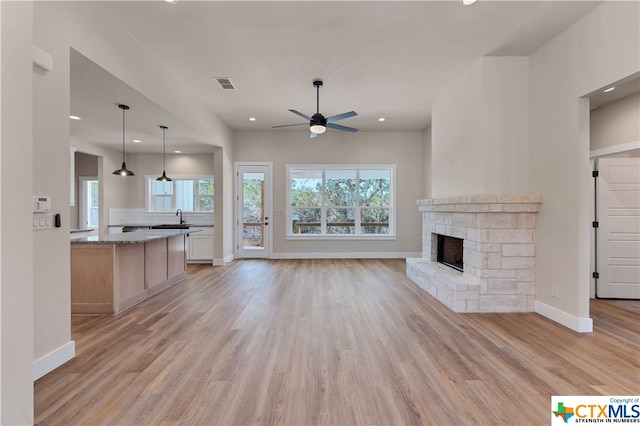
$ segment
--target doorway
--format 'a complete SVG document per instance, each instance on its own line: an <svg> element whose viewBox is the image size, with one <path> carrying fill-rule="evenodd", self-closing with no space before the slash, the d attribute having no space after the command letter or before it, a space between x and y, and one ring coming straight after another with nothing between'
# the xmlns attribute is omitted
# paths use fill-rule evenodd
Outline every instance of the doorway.
<svg viewBox="0 0 640 426"><path fill-rule="evenodd" d="M103 217L102 200L102 189L100 183L100 179L101 157L72 149L73 153L71 167L72 182L70 216L70 229L100 229L100 222L104 222L107 216Z"/></svg>
<svg viewBox="0 0 640 426"><path fill-rule="evenodd" d="M601 158L597 160L598 179L595 204L597 213L596 242L596 265L597 269L596 298L640 299L640 158Z"/></svg>
<svg viewBox="0 0 640 426"><path fill-rule="evenodd" d="M236 197L236 247L235 258L269 258L271 251L271 207L272 189L271 185L272 163L236 163L236 183L235 187Z"/></svg>
<svg viewBox="0 0 640 426"><path fill-rule="evenodd" d="M88 177L86 176L80 176L78 180L78 189L79 187L78 199L79 229L99 229L99 212L100 208L99 201L99 182L97 176Z"/></svg>

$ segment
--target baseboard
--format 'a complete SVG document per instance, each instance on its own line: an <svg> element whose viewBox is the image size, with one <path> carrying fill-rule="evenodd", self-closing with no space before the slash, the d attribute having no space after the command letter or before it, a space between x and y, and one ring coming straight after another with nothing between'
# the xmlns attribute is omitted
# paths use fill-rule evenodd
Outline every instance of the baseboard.
<svg viewBox="0 0 640 426"><path fill-rule="evenodd" d="M593 322L592 318L584 318L576 317L563 311L539 301L535 301L535 312L544 316L568 328L580 333L586 333L593 332Z"/></svg>
<svg viewBox="0 0 640 426"><path fill-rule="evenodd" d="M75 357L75 341L70 341L46 355L33 362L33 380L35 381L67 362Z"/></svg>
<svg viewBox="0 0 640 426"><path fill-rule="evenodd" d="M420 257L422 252L295 252L293 253L272 253L270 257L272 259L365 259L388 258L405 258Z"/></svg>
<svg viewBox="0 0 640 426"><path fill-rule="evenodd" d="M212 265L215 266L223 266L228 263L234 260L234 255L232 254L227 256L222 259L218 258L217 259L213 259Z"/></svg>

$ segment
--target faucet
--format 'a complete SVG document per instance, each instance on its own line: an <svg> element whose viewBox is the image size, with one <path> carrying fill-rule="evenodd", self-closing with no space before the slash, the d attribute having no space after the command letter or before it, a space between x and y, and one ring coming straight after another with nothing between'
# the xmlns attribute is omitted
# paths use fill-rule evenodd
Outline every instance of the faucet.
<svg viewBox="0 0 640 426"><path fill-rule="evenodd" d="M175 215L180 217L180 222L178 223L183 224L186 222L183 219L182 213L183 213L181 209L177 209L176 213L177 214Z"/></svg>

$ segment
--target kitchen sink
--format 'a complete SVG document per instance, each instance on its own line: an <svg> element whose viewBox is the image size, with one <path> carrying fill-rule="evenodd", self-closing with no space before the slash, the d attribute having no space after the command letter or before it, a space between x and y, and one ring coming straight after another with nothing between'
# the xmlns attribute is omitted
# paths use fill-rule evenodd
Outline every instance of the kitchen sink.
<svg viewBox="0 0 640 426"><path fill-rule="evenodd" d="M158 224L160 225L155 225L151 226L151 229L189 229L189 225L185 224Z"/></svg>

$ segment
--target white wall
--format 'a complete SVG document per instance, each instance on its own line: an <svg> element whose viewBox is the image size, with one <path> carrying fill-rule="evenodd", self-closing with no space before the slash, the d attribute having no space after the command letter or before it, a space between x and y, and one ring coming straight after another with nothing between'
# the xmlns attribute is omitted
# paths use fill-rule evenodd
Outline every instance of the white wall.
<svg viewBox="0 0 640 426"><path fill-rule="evenodd" d="M590 149L591 151L631 142L640 141L640 94L635 94L595 109L590 112Z"/></svg>
<svg viewBox="0 0 640 426"><path fill-rule="evenodd" d="M574 329L589 331L589 285L590 216L589 201L592 196L589 157L589 101L580 97L637 72L640 67L639 2L605 2L568 29L530 56L530 192L543 194L543 198L536 229L537 257L537 310ZM559 298L551 297L551 286L559 286Z"/></svg>
<svg viewBox="0 0 640 426"><path fill-rule="evenodd" d="M544 46L528 58L482 58L444 90L434 105L432 123L432 197L438 197L490 193L541 193L543 199L536 230L537 256L536 310L576 330L590 331L589 302L590 197L592 184L589 160L589 101L583 97L614 82L637 73L640 67L639 2L605 2ZM559 287L559 298L551 297L551 286Z"/></svg>
<svg viewBox="0 0 640 426"><path fill-rule="evenodd" d="M424 131L423 138L424 138L423 153L423 184L422 195L419 199L427 199L431 198L432 184L432 143L431 126Z"/></svg>
<svg viewBox="0 0 640 426"><path fill-rule="evenodd" d="M2 95L0 107L0 336L0 424L29 424L33 422L33 323L33 278L32 197L33 180L32 167L33 139L32 127L33 118L33 101L31 94L33 85L32 66L32 14L33 4L29 2L4 2L0 3L0 86Z"/></svg>
<svg viewBox="0 0 640 426"><path fill-rule="evenodd" d="M34 156L28 171L33 173L35 192L53 196L54 207L63 214L62 228L34 235L37 251L30 259L37 260L37 268L34 262L34 351L25 357L37 361L58 359L54 355L62 352L68 355L70 335L69 208L69 150L70 48L74 49L86 56L201 134L209 138L211 145L220 146L224 151L232 152L232 131L189 93L186 87L161 66L156 59L134 41L112 20L105 16L98 5L92 2L34 2L33 17L28 19L29 28L33 18L33 43L53 56L54 70L44 75L34 75ZM72 141L71 145L82 151L101 156L99 160L100 178L104 191L101 195L101 220L107 218L107 205L121 206L135 188L135 183L110 173L121 165L116 153L91 147L81 141ZM232 192L220 196L231 205ZM227 174L220 178L232 180L232 172L227 169ZM31 57L31 39L27 53ZM101 232L107 230L101 226Z"/></svg>
<svg viewBox="0 0 640 426"><path fill-rule="evenodd" d="M127 168L135 172L135 176L126 178L131 185L126 205L111 205L108 207L131 208L145 208L145 175L152 175L157 177L162 174L162 154L127 154ZM166 172L169 177L179 177L199 175L200 176L214 176L214 161L213 154L166 154Z"/></svg>
<svg viewBox="0 0 640 426"><path fill-rule="evenodd" d="M273 216L272 221L274 257L290 257L298 253L306 254L313 253L318 256L340 253L378 253L382 256L414 256L421 251L421 220L415 201L421 198L423 187L424 132L360 132L353 134L330 130L314 139L309 139L309 132L270 131L266 132L237 132L235 143L235 161L244 162L252 161L261 162L273 161L273 209L283 211L283 215ZM330 241L326 240L296 241L285 240L286 220L286 164L396 164L397 241Z"/></svg>
<svg viewBox="0 0 640 426"><path fill-rule="evenodd" d="M432 149L432 194L433 198L481 194L521 193L528 183L528 59L521 57L485 57L480 59L469 69L450 84L439 96L433 107L431 151Z"/></svg>

